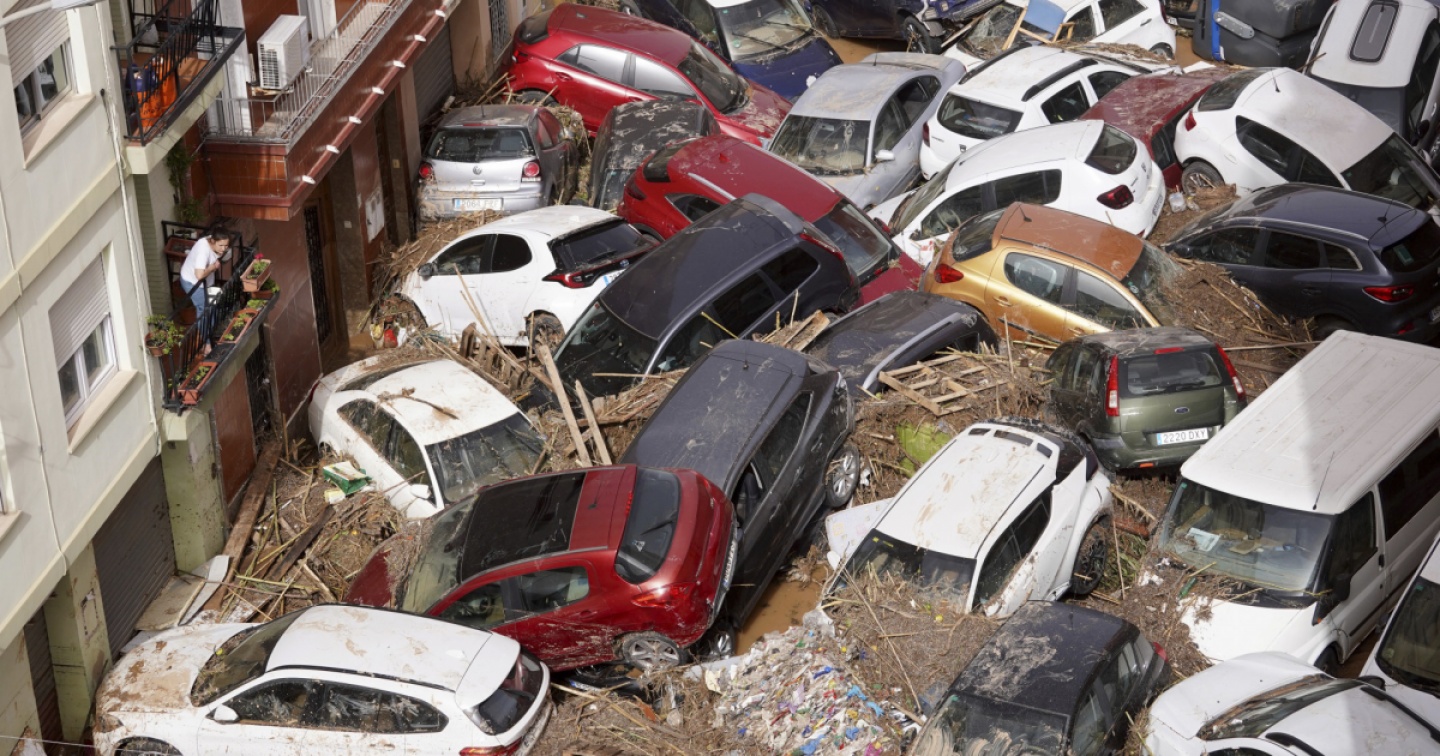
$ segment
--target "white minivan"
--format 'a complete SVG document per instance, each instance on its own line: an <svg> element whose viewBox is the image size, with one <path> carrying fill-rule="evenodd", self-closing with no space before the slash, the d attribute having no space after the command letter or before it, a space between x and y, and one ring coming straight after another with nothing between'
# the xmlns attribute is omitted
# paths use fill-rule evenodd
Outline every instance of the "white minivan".
<svg viewBox="0 0 1440 756"><path fill-rule="evenodd" d="M1362 671L1362 677L1374 676L1384 681L1386 691L1397 700L1433 724L1440 726L1440 540L1437 540L1419 570L1402 595L1376 646Z"/></svg>
<svg viewBox="0 0 1440 756"><path fill-rule="evenodd" d="M1440 349L1352 332L1337 332L1298 363L1186 461L1159 532L1158 547L1165 561L1239 584L1229 599L1212 602L1208 617L1193 604L1184 618L1199 649L1216 662L1257 651L1283 651L1331 672L1366 638L1415 572L1440 525Z"/></svg>

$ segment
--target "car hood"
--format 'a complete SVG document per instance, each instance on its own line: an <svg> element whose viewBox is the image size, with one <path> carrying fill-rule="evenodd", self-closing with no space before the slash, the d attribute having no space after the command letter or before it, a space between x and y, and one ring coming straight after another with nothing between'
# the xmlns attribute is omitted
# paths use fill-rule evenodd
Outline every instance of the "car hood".
<svg viewBox="0 0 1440 756"><path fill-rule="evenodd" d="M1318 670L1286 654L1248 654L1203 671L1177 684L1158 697L1149 710L1152 726L1163 725L1186 739L1194 738L1200 728L1234 706L1259 694L1311 675L1319 674Z"/></svg>
<svg viewBox="0 0 1440 756"><path fill-rule="evenodd" d="M862 171L853 174L834 176L825 175L817 176L830 186L844 195L859 207L868 207L874 204L871 200L874 192L876 181L868 171Z"/></svg>
<svg viewBox="0 0 1440 756"><path fill-rule="evenodd" d="M200 669L214 655L215 649L237 633L252 626L248 624L223 624L186 626L165 632L125 654L109 673L97 694L97 721L104 715L114 716L123 720L125 713L146 712L172 712L194 708L190 698L190 692Z"/></svg>
<svg viewBox="0 0 1440 756"><path fill-rule="evenodd" d="M832 570L836 570L848 560L860 543L890 509L893 499L885 499L864 505L851 507L828 515L825 519L825 529L829 550L826 557Z"/></svg>
<svg viewBox="0 0 1440 756"><path fill-rule="evenodd" d="M752 83L749 99L743 108L735 112L726 114L724 118L756 134L763 139L768 139L775 133L790 108L790 103L778 94L761 85Z"/></svg>
<svg viewBox="0 0 1440 756"><path fill-rule="evenodd" d="M738 73L750 80L761 84L792 103L809 87L810 76L817 77L828 69L842 63L833 49L818 33L802 46L767 57L734 62L733 66Z"/></svg>
<svg viewBox="0 0 1440 756"><path fill-rule="evenodd" d="M1186 607L1183 618L1198 649L1213 661L1223 661L1244 654L1266 651L1281 651L1307 658L1311 656L1310 642L1320 636L1312 624L1314 605L1301 608L1279 608L1217 600L1208 604L1209 618L1204 620L1198 619L1199 604L1193 602Z"/></svg>

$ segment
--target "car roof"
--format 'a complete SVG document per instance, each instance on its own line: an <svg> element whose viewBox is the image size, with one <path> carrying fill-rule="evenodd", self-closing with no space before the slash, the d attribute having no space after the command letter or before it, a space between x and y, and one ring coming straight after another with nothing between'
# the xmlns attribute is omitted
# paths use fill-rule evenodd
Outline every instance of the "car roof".
<svg viewBox="0 0 1440 756"><path fill-rule="evenodd" d="M660 338L669 326L695 306L704 303L712 293L722 289L735 277L750 271L754 262L781 242L792 239L802 230L802 221L792 213L769 200L762 202L741 198L722 206L681 231L642 257L603 291L598 299L612 314L637 331L651 338Z"/></svg>
<svg viewBox="0 0 1440 756"><path fill-rule="evenodd" d="M1239 116L1257 115L1260 122L1281 132L1317 157L1338 173L1352 166L1394 133L1389 126L1361 106L1323 84L1290 69L1276 68L1260 74L1240 94L1232 111ZM1344 134L1347 138L1337 139L1336 134Z"/></svg>
<svg viewBox="0 0 1440 756"><path fill-rule="evenodd" d="M1060 450L1053 440L1030 430L997 423L976 423L951 440L926 463L925 467L908 481L874 527L882 533L923 549L968 559L975 559L991 533L1056 482L1054 476Z"/></svg>
<svg viewBox="0 0 1440 756"><path fill-rule="evenodd" d="M1432 222L1428 214L1403 203L1373 195L1328 186L1288 183L1260 190L1237 200L1209 220L1257 217L1338 230L1356 235L1379 247L1384 247L1410 234L1423 223Z"/></svg>
<svg viewBox="0 0 1440 756"><path fill-rule="evenodd" d="M1015 203L1007 209L996 226L996 238L1009 240L1048 250L1060 255L1087 263L1119 279L1130 273L1141 253L1144 244L1139 237L1102 222L1062 210L1045 206Z"/></svg>
<svg viewBox="0 0 1440 756"><path fill-rule="evenodd" d="M1159 72L1131 77L1117 85L1080 117L1087 120L1102 120L1148 144L1151 137L1173 118L1186 109L1216 82L1227 76L1230 71L1216 67L1206 67L1182 74L1171 72Z"/></svg>
<svg viewBox="0 0 1440 756"><path fill-rule="evenodd" d="M615 507L613 489L631 473L626 468L589 468L513 479L483 488L473 500L463 505L471 508L463 527L464 546L457 574L464 580L516 561L604 546Z"/></svg>
<svg viewBox="0 0 1440 756"><path fill-rule="evenodd" d="M1308 71L1312 76L1329 81L1356 86L1383 88L1403 87L1407 85L1424 37L1430 25L1440 13L1436 6L1423 0L1339 0L1335 4ZM1373 5L1398 7L1398 12L1389 28L1363 28L1362 24ZM1377 60L1357 60L1352 52L1361 34L1379 37L1381 49Z"/></svg>
<svg viewBox="0 0 1440 756"><path fill-rule="evenodd" d="M1177 347L1182 348L1215 346L1215 341L1195 331L1186 328L1166 327L1140 328L1093 333L1073 339L1078 343L1100 345L1122 357L1142 353L1152 353L1156 349Z"/></svg>
<svg viewBox="0 0 1440 756"><path fill-rule="evenodd" d="M406 426L421 446L428 446L493 424L519 413L518 408L489 383L471 370L452 360L442 359L408 364L360 390L342 388L369 373L393 368L388 356L383 354L340 369L323 379L335 391L331 400L336 407L362 397L383 405Z"/></svg>
<svg viewBox="0 0 1440 756"><path fill-rule="evenodd" d="M638 167L648 155L674 141L715 132L710 130L719 128L708 109L694 102L673 100L654 100L622 103L610 110L600 128L605 134L606 154L596 159L596 165L605 168L616 166Z"/></svg>
<svg viewBox="0 0 1440 756"><path fill-rule="evenodd" d="M457 237L456 240L483 234L507 232L527 232L550 238L563 236L588 227L615 220L616 215L594 208L575 205L551 205L501 217Z"/></svg>
<svg viewBox="0 0 1440 756"><path fill-rule="evenodd" d="M549 13L548 30L560 31L574 37L584 37L619 48L638 51L673 65L682 60L694 44L693 40L683 32L649 20L605 8L574 3L560 3Z"/></svg>
<svg viewBox="0 0 1440 756"><path fill-rule="evenodd" d="M678 150L666 164L672 178L676 175L698 177L728 195L727 200L757 191L768 196L779 198L785 206L807 221L812 223L829 213L843 197L836 189L788 161L757 146L728 135L720 134L690 141Z"/></svg>
<svg viewBox="0 0 1440 756"><path fill-rule="evenodd" d="M957 60L943 55L901 51L884 51L870 54L861 59L858 63L875 65L881 64L921 71L942 72L948 70L956 70L957 75L963 75L964 64Z"/></svg>
<svg viewBox="0 0 1440 756"><path fill-rule="evenodd" d="M896 89L919 74L913 67L874 63L854 63L835 66L827 70L796 100L787 117L809 117L873 121Z"/></svg>
<svg viewBox="0 0 1440 756"><path fill-rule="evenodd" d="M1330 336L1267 389L1182 465L1181 476L1213 489L1276 506L1331 515L1347 510L1424 434L1434 435L1440 416L1440 349L1376 336L1343 331Z"/></svg>
<svg viewBox="0 0 1440 756"><path fill-rule="evenodd" d="M726 490L730 490L751 450L799 390L805 377L809 375L809 361L800 353L769 344L745 340L729 340L720 343L690 368L632 441L620 462L658 467L693 469Z"/></svg>
<svg viewBox="0 0 1440 756"><path fill-rule="evenodd" d="M467 126L525 127L536 114L538 107L533 105L503 104L501 105L481 105L458 108L446 113L437 124L437 128Z"/></svg>
<svg viewBox="0 0 1440 756"><path fill-rule="evenodd" d="M1030 708L1069 716L1074 710L1107 650L1139 632L1132 624L1118 617L1074 604L1049 601L1028 601L1010 617L981 648L952 684L951 693L965 692Z"/></svg>
<svg viewBox="0 0 1440 756"><path fill-rule="evenodd" d="M1037 170L1045 163L1067 160L1082 160L1087 157L1100 137L1105 124L1095 121L1072 121L1016 131L989 139L960 154L949 173L946 186L948 191L955 191L993 173L1031 167Z"/></svg>
<svg viewBox="0 0 1440 756"><path fill-rule="evenodd" d="M1022 95L1034 85L1077 63L1087 60L1088 56L1051 46L1036 45L1010 49L980 67L958 84L951 88L952 93L997 104L1009 104L1015 107L1023 107Z"/></svg>
<svg viewBox="0 0 1440 756"><path fill-rule="evenodd" d="M947 297L911 290L902 290L887 294L843 316L831 324L805 348L805 352L837 368L851 383L863 383L872 369L888 360L894 351L906 346L912 339L949 320L954 320L952 328L959 331L988 333L988 326L984 326L978 310L969 305Z"/></svg>

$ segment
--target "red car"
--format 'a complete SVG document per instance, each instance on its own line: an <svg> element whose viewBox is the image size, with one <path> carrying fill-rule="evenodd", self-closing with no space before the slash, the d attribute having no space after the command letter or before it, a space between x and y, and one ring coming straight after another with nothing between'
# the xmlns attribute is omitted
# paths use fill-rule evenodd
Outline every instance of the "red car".
<svg viewBox="0 0 1440 756"><path fill-rule="evenodd" d="M924 269L897 248L880 228L840 192L780 157L727 135L716 135L671 144L646 160L632 177L615 212L648 235L666 240L700 217L738 197L756 193L767 196L816 227L838 247L861 287L861 303L867 303L896 290L915 290Z"/></svg>
<svg viewBox="0 0 1440 756"><path fill-rule="evenodd" d="M1113 88L1082 115L1082 119L1101 120L1138 139L1148 147L1152 157L1162 170L1166 185L1169 189L1180 189L1182 168L1176 159L1173 146L1177 124L1194 103L1215 83L1230 73L1230 69L1211 67L1180 74L1160 72L1130 78Z"/></svg>
<svg viewBox="0 0 1440 756"><path fill-rule="evenodd" d="M610 108L623 103L667 98L691 100L708 107L717 118L723 132L756 144L772 135L789 110L789 103L769 89L746 81L717 56L681 31L625 13L565 2L553 9L527 18L518 26L508 69L509 86L523 101L542 102L550 98L579 112L589 133L593 136Z"/></svg>
<svg viewBox="0 0 1440 756"><path fill-rule="evenodd" d="M684 660L684 648L696 642L712 624L733 574L737 549L734 509L725 494L699 473L628 465L594 468L521 478L484 488L475 498L437 514L414 531L402 532L381 545L353 581L345 598L346 603L396 608L510 636L556 671L618 660L643 668L672 666Z"/></svg>

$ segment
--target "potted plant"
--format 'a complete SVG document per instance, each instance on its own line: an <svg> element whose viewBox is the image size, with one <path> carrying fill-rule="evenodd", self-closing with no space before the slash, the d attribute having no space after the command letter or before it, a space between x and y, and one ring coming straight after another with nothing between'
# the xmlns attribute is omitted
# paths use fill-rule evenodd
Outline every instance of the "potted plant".
<svg viewBox="0 0 1440 756"><path fill-rule="evenodd" d="M148 329L145 339L145 343L152 356L167 355L184 340L185 332L172 318L164 315L150 315L146 320Z"/></svg>
<svg viewBox="0 0 1440 756"><path fill-rule="evenodd" d="M239 340L259 312L248 308L238 310L219 339L220 343L232 343Z"/></svg>
<svg viewBox="0 0 1440 756"><path fill-rule="evenodd" d="M254 259L242 274L241 278L244 291L250 293L258 292L269 277L270 260L266 259L261 255L257 254Z"/></svg>
<svg viewBox="0 0 1440 756"><path fill-rule="evenodd" d="M267 303L265 300L257 298L251 298L246 304L245 309L256 312L258 314L259 311L264 308Z"/></svg>
<svg viewBox="0 0 1440 756"><path fill-rule="evenodd" d="M212 376L218 364L212 361L202 361L195 366L178 389L182 402L187 405L193 405L199 402L202 389Z"/></svg>
<svg viewBox="0 0 1440 756"><path fill-rule="evenodd" d="M280 290L277 281L270 279L265 281L258 291L254 292L254 296L261 300L268 300L273 298L278 295Z"/></svg>

